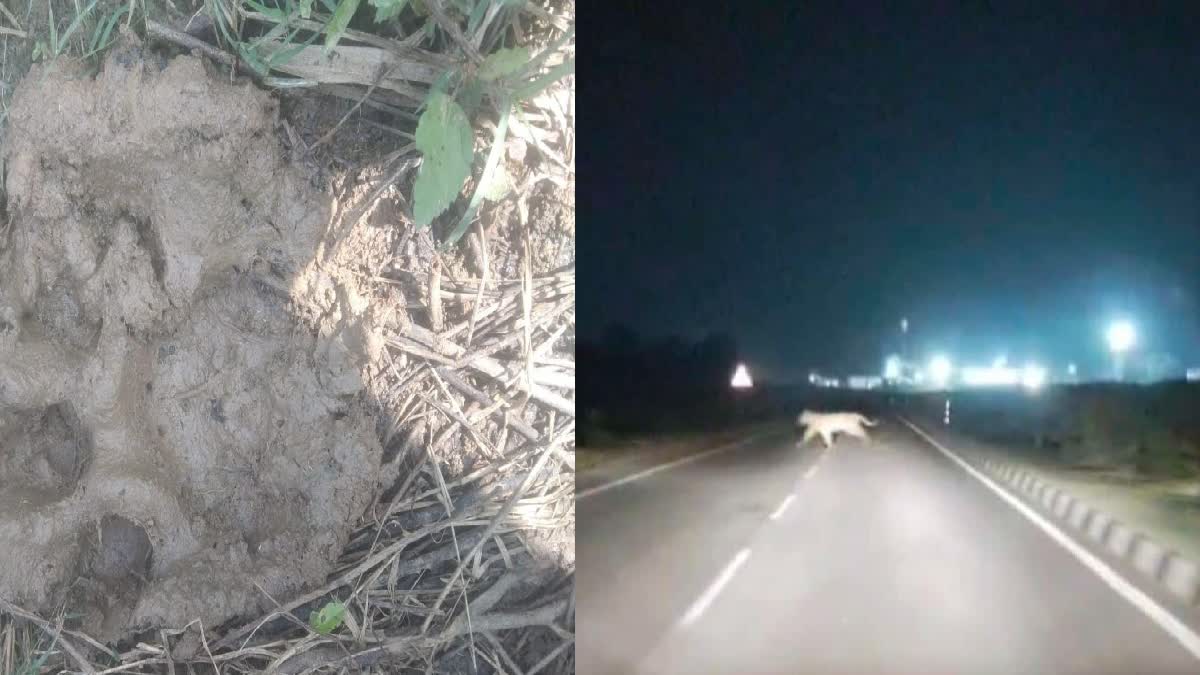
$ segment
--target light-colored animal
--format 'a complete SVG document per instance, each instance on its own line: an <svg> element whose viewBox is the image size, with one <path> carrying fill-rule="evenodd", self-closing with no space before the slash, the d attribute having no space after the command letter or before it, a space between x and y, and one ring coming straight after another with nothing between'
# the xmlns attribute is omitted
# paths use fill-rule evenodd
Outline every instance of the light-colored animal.
<svg viewBox="0 0 1200 675"><path fill-rule="evenodd" d="M878 423L858 413L844 412L821 413L804 410L797 419L797 425L807 427L799 444L804 445L817 434L821 436L826 447L831 447L834 434L841 432L854 436L870 443L870 438L863 426L875 427Z"/></svg>

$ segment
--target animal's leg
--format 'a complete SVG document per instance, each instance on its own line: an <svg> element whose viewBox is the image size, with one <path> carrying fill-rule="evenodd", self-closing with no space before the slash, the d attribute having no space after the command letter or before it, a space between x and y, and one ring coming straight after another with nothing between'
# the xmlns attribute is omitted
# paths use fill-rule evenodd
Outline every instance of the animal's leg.
<svg viewBox="0 0 1200 675"><path fill-rule="evenodd" d="M817 431L814 427L808 427L805 432L799 444L801 446L805 446L812 437L816 435Z"/></svg>
<svg viewBox="0 0 1200 675"><path fill-rule="evenodd" d="M831 439L832 441L832 433L825 430L821 430L820 433L824 442L825 447L828 448L832 446Z"/></svg>

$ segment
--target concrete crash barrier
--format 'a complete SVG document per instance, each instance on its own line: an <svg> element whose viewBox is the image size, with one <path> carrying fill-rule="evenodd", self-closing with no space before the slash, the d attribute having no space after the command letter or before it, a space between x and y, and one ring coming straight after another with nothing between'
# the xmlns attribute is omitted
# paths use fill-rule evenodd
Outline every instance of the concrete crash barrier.
<svg viewBox="0 0 1200 675"><path fill-rule="evenodd" d="M1034 479L1030 494L1036 502L1040 503L1047 488L1046 484L1039 480Z"/></svg>
<svg viewBox="0 0 1200 675"><path fill-rule="evenodd" d="M1136 534L1132 549L1132 560L1135 567L1141 572L1151 578L1158 580L1160 575L1160 571L1167 555L1166 551L1163 547L1141 534Z"/></svg>
<svg viewBox="0 0 1200 675"><path fill-rule="evenodd" d="M1107 535L1109 527L1113 524L1112 518L1103 512L1097 511L1093 513L1087 528L1087 533L1089 537L1097 543L1103 544Z"/></svg>
<svg viewBox="0 0 1200 675"><path fill-rule="evenodd" d="M1027 493L1031 486L1033 480L1032 476L1025 472L1021 472L1016 484L1019 490Z"/></svg>
<svg viewBox="0 0 1200 675"><path fill-rule="evenodd" d="M1136 535L1130 528L1119 522L1113 521L1109 529L1105 544L1106 548L1113 554L1121 558L1125 558L1129 553L1134 543L1134 539Z"/></svg>
<svg viewBox="0 0 1200 675"><path fill-rule="evenodd" d="M1056 517L1060 519L1065 519L1075 502L1072 497L1064 492L1060 492L1053 505L1053 512Z"/></svg>
<svg viewBox="0 0 1200 675"><path fill-rule="evenodd" d="M1071 508L1067 517L1068 523L1074 528L1078 530L1084 530L1089 517L1092 513L1092 509L1080 501L1072 500Z"/></svg>
<svg viewBox="0 0 1200 675"><path fill-rule="evenodd" d="M1014 465L986 459L983 464L991 474L1025 495L1059 520L1068 523L1072 529L1084 533L1088 538L1104 547L1108 553L1129 561L1142 574L1154 580L1175 598L1191 606L1200 606L1200 564L1180 556L1101 511L1097 510L1057 488L1045 483Z"/></svg>
<svg viewBox="0 0 1200 675"><path fill-rule="evenodd" d="M1169 552L1163 565L1159 580L1173 596L1182 601L1191 605L1200 604L1200 565L1173 552Z"/></svg>
<svg viewBox="0 0 1200 675"><path fill-rule="evenodd" d="M1047 510L1052 510L1053 505L1061 493L1057 488L1047 485L1043 491L1040 500L1042 506Z"/></svg>

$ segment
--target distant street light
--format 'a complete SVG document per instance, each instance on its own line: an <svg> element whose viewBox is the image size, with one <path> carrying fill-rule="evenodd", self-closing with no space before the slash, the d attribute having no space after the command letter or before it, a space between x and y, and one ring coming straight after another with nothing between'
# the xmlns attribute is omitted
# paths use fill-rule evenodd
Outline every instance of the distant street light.
<svg viewBox="0 0 1200 675"><path fill-rule="evenodd" d="M884 378L891 381L900 380L902 373L902 359L897 355L891 355L885 360L884 369Z"/></svg>
<svg viewBox="0 0 1200 675"><path fill-rule="evenodd" d="M748 389L753 387L752 380L744 364L738 364L731 381L732 388L737 389Z"/></svg>
<svg viewBox="0 0 1200 675"><path fill-rule="evenodd" d="M1127 351L1132 348L1136 340L1136 333L1132 324L1127 321L1118 321L1110 325L1107 334L1107 339L1109 344L1110 350L1116 353L1122 353Z"/></svg>
<svg viewBox="0 0 1200 675"><path fill-rule="evenodd" d="M1128 321L1123 320L1112 323L1109 327L1106 335L1109 348L1113 355L1116 380L1124 380L1124 360L1126 353L1132 349L1136 342L1136 331L1132 323Z"/></svg>
<svg viewBox="0 0 1200 675"><path fill-rule="evenodd" d="M1027 364L1022 372L1021 379L1022 385L1029 390L1038 390L1044 385L1046 378L1046 372L1044 368L1036 364Z"/></svg>
<svg viewBox="0 0 1200 675"><path fill-rule="evenodd" d="M952 371L952 365L948 357L941 355L937 355L931 359L929 366L929 374L935 386L939 388L945 388L949 382Z"/></svg>

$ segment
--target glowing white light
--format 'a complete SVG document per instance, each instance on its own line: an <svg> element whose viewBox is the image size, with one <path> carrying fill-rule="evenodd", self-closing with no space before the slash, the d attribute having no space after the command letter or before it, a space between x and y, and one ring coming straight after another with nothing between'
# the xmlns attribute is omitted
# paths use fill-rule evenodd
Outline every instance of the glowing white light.
<svg viewBox="0 0 1200 675"><path fill-rule="evenodd" d="M814 372L810 372L809 377L808 375L808 380L810 384L819 384L821 379L819 375Z"/></svg>
<svg viewBox="0 0 1200 675"><path fill-rule="evenodd" d="M1069 363L1068 366L1068 374L1072 376L1077 375L1077 367L1075 363Z"/></svg>
<svg viewBox="0 0 1200 675"><path fill-rule="evenodd" d="M736 389L747 389L753 386L751 378L744 364L738 364L738 365L731 381L731 386Z"/></svg>
<svg viewBox="0 0 1200 675"><path fill-rule="evenodd" d="M929 371L930 377L935 386L944 386L949 382L952 371L952 365L948 357L941 355L937 355L931 359L929 366Z"/></svg>
<svg viewBox="0 0 1200 675"><path fill-rule="evenodd" d="M846 383L848 388L860 390L871 390L880 386L883 382L883 378L876 376L857 375L859 376L849 376Z"/></svg>
<svg viewBox="0 0 1200 675"><path fill-rule="evenodd" d="M1017 369L994 366L990 367L966 367L962 369L962 382L969 386L1012 386L1021 381L1021 374Z"/></svg>
<svg viewBox="0 0 1200 675"><path fill-rule="evenodd" d="M1127 351L1132 348L1136 340L1136 332L1134 326L1128 321L1117 321L1110 325L1107 332L1107 340L1111 351L1119 354Z"/></svg>
<svg viewBox="0 0 1200 675"><path fill-rule="evenodd" d="M1046 372L1044 368L1036 364L1029 364L1024 369L1021 376L1021 382L1023 386L1029 389L1034 390L1040 389L1044 384L1046 379Z"/></svg>
<svg viewBox="0 0 1200 675"><path fill-rule="evenodd" d="M993 367L998 369L1005 368L1007 364L1007 357L1004 355L999 355L993 362Z"/></svg>
<svg viewBox="0 0 1200 675"><path fill-rule="evenodd" d="M895 380L901 378L902 364L900 357L893 355L886 359L884 367L884 378L891 380Z"/></svg>

